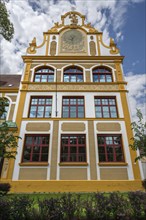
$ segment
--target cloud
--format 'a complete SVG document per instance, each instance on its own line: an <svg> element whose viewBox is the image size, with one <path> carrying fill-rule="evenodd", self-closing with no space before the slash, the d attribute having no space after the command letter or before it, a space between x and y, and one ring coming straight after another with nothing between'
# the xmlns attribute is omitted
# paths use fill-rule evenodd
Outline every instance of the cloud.
<svg viewBox="0 0 146 220"><path fill-rule="evenodd" d="M6 40L2 39L1 43L2 51L1 55L3 63L1 70L3 74L16 74L22 70L22 62L21 55L24 55L27 47L34 37L36 37L38 46L42 42L43 38L43 33L49 29L53 26L54 22L60 21L61 15L69 11L74 7L76 11L86 15L87 22L91 22L98 31L103 31L103 36L105 43L108 43L111 30L113 30L115 35L116 41L121 41L124 37L122 32L126 19L126 14L130 3L137 4L144 0L129 0L125 1L113 0L112 1L106 0L88 0L84 1L80 0L34 0L20 0L10 0L6 5L8 10L10 13L10 18L14 25L15 32L14 37L11 43L7 42Z"/></svg>
<svg viewBox="0 0 146 220"><path fill-rule="evenodd" d="M130 107L133 119L133 121L137 121L136 114L136 108L141 109L142 112L145 119L146 119L146 86L145 88L146 82L146 74L134 74L133 72L129 72L128 74L127 72L125 79L128 83L127 89L128 87L129 92L128 96L129 96Z"/></svg>

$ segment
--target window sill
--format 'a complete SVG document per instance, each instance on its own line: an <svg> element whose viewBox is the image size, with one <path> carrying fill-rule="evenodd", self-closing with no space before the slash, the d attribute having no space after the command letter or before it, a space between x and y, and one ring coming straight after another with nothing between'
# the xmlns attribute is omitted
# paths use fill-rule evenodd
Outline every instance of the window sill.
<svg viewBox="0 0 146 220"><path fill-rule="evenodd" d="M63 162L59 163L59 166L88 166L88 163L86 162Z"/></svg>
<svg viewBox="0 0 146 220"><path fill-rule="evenodd" d="M126 166L129 164L125 162L101 162L97 164L100 166Z"/></svg>
<svg viewBox="0 0 146 220"><path fill-rule="evenodd" d="M47 162L22 162L24 163L19 163L19 166L47 166L50 164Z"/></svg>

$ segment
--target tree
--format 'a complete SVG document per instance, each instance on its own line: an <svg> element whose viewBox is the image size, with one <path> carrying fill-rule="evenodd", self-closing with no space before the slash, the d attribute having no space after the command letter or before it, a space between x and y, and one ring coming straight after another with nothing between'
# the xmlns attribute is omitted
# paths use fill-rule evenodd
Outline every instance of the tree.
<svg viewBox="0 0 146 220"><path fill-rule="evenodd" d="M4 159L5 158L9 159L12 158L16 159L15 158L17 151L18 143L17 143L19 138L20 140L20 137L16 135L16 126L14 127L15 126L10 127L16 123L6 121L6 117L5 119L3 116L6 112L6 107L8 104L7 99L5 98L0 98L0 117L2 120L2 122L0 124L0 174L1 172L2 166Z"/></svg>
<svg viewBox="0 0 146 220"><path fill-rule="evenodd" d="M14 29L13 24L11 23L9 19L9 15L6 8L5 2L2 0L0 0L0 35L2 35L6 40L11 41L12 37L13 39Z"/></svg>
<svg viewBox="0 0 146 220"><path fill-rule="evenodd" d="M140 151L140 155L135 158L135 161L139 160L144 157L146 157L146 121L144 124L143 120L143 116L140 109L137 109L137 113L136 114L138 118L138 122L132 122L131 124L131 128L134 132L134 136L130 139L134 142L128 146L132 147L130 148L135 151L138 150Z"/></svg>

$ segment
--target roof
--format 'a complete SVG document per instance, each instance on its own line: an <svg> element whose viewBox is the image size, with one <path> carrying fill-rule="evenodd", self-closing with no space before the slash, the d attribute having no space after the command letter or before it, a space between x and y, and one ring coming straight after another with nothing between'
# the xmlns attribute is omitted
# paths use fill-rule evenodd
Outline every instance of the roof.
<svg viewBox="0 0 146 220"><path fill-rule="evenodd" d="M0 87L4 87L2 88L6 87L15 88L19 88L20 83L21 79L21 75L14 75L10 74L12 75L3 74L3 76L1 73L0 78Z"/></svg>

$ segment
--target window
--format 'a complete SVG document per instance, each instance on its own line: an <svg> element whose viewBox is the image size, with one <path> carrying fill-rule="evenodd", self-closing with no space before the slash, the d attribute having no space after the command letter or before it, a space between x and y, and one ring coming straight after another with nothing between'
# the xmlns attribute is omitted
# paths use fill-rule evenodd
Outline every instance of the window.
<svg viewBox="0 0 146 220"><path fill-rule="evenodd" d="M29 117L32 118L47 118L51 117L52 107L52 97L32 97L31 100L30 108Z"/></svg>
<svg viewBox="0 0 146 220"><path fill-rule="evenodd" d="M49 141L49 136L47 135L42 135L37 134L33 135L26 135L25 140L23 155L22 163L23 162L47 162L48 160Z"/></svg>
<svg viewBox="0 0 146 220"><path fill-rule="evenodd" d="M86 144L85 135L62 135L61 138L61 162L86 162Z"/></svg>
<svg viewBox="0 0 146 220"><path fill-rule="evenodd" d="M114 81L112 79L112 73L111 69L104 67L99 67L94 69L93 70L93 82L110 82Z"/></svg>
<svg viewBox="0 0 146 220"><path fill-rule="evenodd" d="M70 67L72 68L67 68L64 72L64 82L83 82L83 70L77 67Z"/></svg>
<svg viewBox="0 0 146 220"><path fill-rule="evenodd" d="M0 119L4 119L5 120L6 119L9 107L9 103L10 103L8 99L6 98L0 98Z"/></svg>
<svg viewBox="0 0 146 220"><path fill-rule="evenodd" d="M84 98L82 97L63 97L63 118L83 118L84 116Z"/></svg>
<svg viewBox="0 0 146 220"><path fill-rule="evenodd" d="M54 70L51 68L46 67L42 67L38 69L35 71L34 80L34 82L54 82Z"/></svg>
<svg viewBox="0 0 146 220"><path fill-rule="evenodd" d="M95 108L96 118L116 118L118 117L117 112L116 101L115 97L95 97Z"/></svg>
<svg viewBox="0 0 146 220"><path fill-rule="evenodd" d="M121 135L98 135L98 146L99 158L99 162L124 162L124 159L122 146Z"/></svg>

